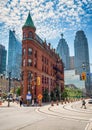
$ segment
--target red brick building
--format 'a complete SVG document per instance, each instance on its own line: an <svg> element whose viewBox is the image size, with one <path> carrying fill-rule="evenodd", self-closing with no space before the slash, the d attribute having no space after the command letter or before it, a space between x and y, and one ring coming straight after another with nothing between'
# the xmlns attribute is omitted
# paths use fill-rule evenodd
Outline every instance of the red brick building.
<svg viewBox="0 0 92 130"><path fill-rule="evenodd" d="M43 96L43 92L45 88L48 88L49 93L55 88L57 83L58 83L62 91L64 87L64 71L63 64L58 55L57 53L56 55L55 49L51 49L50 44L47 44L46 41L44 41L37 35L35 31L36 31L36 27L35 27L29 12L26 22L22 28L23 32L22 47L22 95L25 101L28 91L30 91L32 95L33 100L36 96L37 98L39 94L42 94ZM37 79L39 80L41 81L37 81Z"/></svg>

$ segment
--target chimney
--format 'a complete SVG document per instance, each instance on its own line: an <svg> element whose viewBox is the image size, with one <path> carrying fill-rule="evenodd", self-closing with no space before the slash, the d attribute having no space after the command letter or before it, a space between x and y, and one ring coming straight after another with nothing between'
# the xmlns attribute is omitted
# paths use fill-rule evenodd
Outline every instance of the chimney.
<svg viewBox="0 0 92 130"><path fill-rule="evenodd" d="M49 42L48 45L49 50L51 45Z"/></svg>

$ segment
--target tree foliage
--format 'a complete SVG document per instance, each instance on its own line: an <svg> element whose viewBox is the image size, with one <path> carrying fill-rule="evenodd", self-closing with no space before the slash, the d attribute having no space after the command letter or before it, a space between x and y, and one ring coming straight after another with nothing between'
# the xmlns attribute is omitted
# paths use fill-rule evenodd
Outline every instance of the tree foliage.
<svg viewBox="0 0 92 130"><path fill-rule="evenodd" d="M82 91L81 90L77 88L65 87L63 92L62 95L63 98L69 98L67 97L72 98L78 98L82 97Z"/></svg>
<svg viewBox="0 0 92 130"><path fill-rule="evenodd" d="M21 93L20 87L21 86L17 87L16 92L17 96L20 96L20 91Z"/></svg>
<svg viewBox="0 0 92 130"><path fill-rule="evenodd" d="M45 90L43 92L43 101L45 102L49 101L49 92L47 88L45 88Z"/></svg>

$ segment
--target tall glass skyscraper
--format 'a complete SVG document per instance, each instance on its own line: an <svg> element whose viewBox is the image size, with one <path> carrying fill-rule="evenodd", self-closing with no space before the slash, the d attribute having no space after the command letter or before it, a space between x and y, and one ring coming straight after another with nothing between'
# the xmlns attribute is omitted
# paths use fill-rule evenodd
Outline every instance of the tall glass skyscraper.
<svg viewBox="0 0 92 130"><path fill-rule="evenodd" d="M65 69L68 70L70 67L70 61L69 48L67 43L63 37L63 34L61 34L61 38L59 42L56 50L62 60L64 64Z"/></svg>
<svg viewBox="0 0 92 130"><path fill-rule="evenodd" d="M9 37L8 52L8 60L7 73L11 72L11 77L14 78L19 78L20 76L21 65L22 55L22 46L21 42L20 42L15 34L15 31L11 31L10 29L9 33Z"/></svg>
<svg viewBox="0 0 92 130"><path fill-rule="evenodd" d="M0 45L0 74L5 74L6 68L6 59L7 51L6 51L4 46L2 45Z"/></svg>
<svg viewBox="0 0 92 130"><path fill-rule="evenodd" d="M87 91L89 92L90 90L90 72L89 57L88 43L85 33L84 35L84 31L80 30L81 31L77 31L76 34L74 42L74 48L75 52L74 50L75 54L75 66L76 74L81 74L82 72L86 72L86 77L85 86Z"/></svg>

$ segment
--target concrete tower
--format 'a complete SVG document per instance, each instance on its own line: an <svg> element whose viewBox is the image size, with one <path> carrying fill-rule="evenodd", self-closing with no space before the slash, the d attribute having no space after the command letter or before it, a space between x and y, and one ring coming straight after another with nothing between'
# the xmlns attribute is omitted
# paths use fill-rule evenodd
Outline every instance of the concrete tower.
<svg viewBox="0 0 92 130"><path fill-rule="evenodd" d="M85 86L87 91L90 92L90 71L89 56L88 43L85 33L84 35L84 31L80 30L81 31L77 31L76 34L74 42L74 48L75 52L74 50L75 54L75 66L76 74L81 74L82 72L86 72L86 77Z"/></svg>
<svg viewBox="0 0 92 130"><path fill-rule="evenodd" d="M69 52L69 48L67 43L63 37L63 34L61 34L61 38L58 44L57 49L58 50L56 50L62 60L64 64L65 69L68 70L70 67L70 63Z"/></svg>

